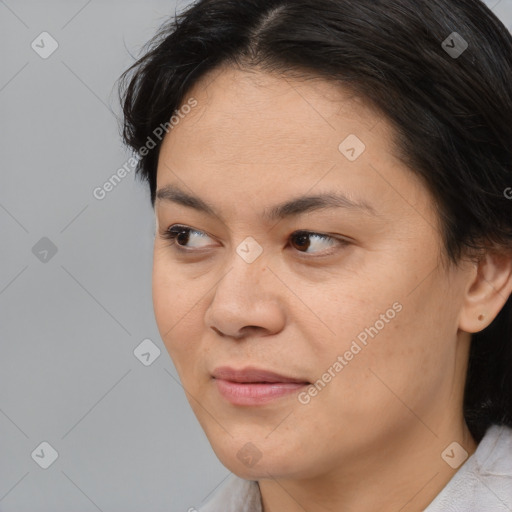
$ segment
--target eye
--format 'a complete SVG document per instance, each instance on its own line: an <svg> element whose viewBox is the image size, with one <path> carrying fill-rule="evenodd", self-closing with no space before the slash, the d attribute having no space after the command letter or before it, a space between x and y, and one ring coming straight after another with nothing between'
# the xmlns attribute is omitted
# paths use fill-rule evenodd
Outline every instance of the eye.
<svg viewBox="0 0 512 512"><path fill-rule="evenodd" d="M208 239L212 240L205 232L193 229L185 226L175 225L167 229L162 235L163 238L170 240L179 248L196 249L206 247L208 246Z"/></svg>
<svg viewBox="0 0 512 512"><path fill-rule="evenodd" d="M295 231L290 237L290 245L300 252L306 254L311 254L330 255L338 246L344 246L350 243L346 240L325 234L307 231ZM186 251L193 251L199 249L208 247L212 238L208 236L205 232L182 225L173 225L161 234L162 238L170 240L175 247L179 250Z"/></svg>
<svg viewBox="0 0 512 512"><path fill-rule="evenodd" d="M340 246L348 245L349 242L345 240L324 234L306 231L297 231L290 236L291 245L299 251L308 254L313 253L320 253L331 254L336 246Z"/></svg>

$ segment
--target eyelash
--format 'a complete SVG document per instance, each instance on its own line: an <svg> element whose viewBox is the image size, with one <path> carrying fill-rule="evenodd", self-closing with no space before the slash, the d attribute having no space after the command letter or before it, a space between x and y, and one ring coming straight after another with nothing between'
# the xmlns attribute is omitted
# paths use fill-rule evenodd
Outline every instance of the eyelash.
<svg viewBox="0 0 512 512"><path fill-rule="evenodd" d="M188 233L196 233L203 234L207 236L205 232L183 225L172 225L160 235L165 239L170 241L172 246L177 250L183 253L203 252L201 249L188 249L176 243L176 238L181 234L185 232ZM331 240L336 242L343 248L351 243L347 240L341 238L306 230L299 230L292 233L291 237L307 236L311 237L315 236L323 240ZM327 256L331 255L336 249L334 246L325 251L321 252L318 256L312 255L307 256L308 253L301 251L296 252L304 254L309 258Z"/></svg>

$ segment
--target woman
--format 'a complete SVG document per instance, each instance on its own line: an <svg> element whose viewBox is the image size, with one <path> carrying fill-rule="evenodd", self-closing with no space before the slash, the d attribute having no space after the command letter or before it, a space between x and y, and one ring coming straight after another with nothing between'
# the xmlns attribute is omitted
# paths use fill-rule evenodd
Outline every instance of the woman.
<svg viewBox="0 0 512 512"><path fill-rule="evenodd" d="M138 174L148 182L156 219L152 296L157 324L193 409L218 458L234 474L201 511L275 511L512 511L512 36L480 0L200 0L160 30L146 54L123 75L124 140L140 157Z"/></svg>

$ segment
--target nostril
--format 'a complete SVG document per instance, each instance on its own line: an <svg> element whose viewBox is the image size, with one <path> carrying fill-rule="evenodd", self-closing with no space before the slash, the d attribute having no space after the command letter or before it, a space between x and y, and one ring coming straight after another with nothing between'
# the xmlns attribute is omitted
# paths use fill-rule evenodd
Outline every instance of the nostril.
<svg viewBox="0 0 512 512"><path fill-rule="evenodd" d="M232 334L228 334L224 333L214 326L210 326L211 329L216 332L219 336L223 337L227 336L234 339L241 339L251 335L253 333L257 335L262 331L266 331L262 326L248 325L250 326L245 326L237 331L237 332Z"/></svg>

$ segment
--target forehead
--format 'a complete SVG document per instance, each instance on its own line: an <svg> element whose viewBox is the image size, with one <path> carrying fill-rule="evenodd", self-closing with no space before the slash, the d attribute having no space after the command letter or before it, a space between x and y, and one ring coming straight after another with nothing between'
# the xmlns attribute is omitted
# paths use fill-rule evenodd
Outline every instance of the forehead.
<svg viewBox="0 0 512 512"><path fill-rule="evenodd" d="M351 91L337 84L317 78L294 79L253 70L245 71L230 67L221 67L204 76L185 96L183 104L192 98L198 102L165 137L160 151L157 178L157 189L174 182L197 196L212 200L216 195L223 204L236 203L237 212L246 204L261 211L263 203L273 204L312 191L333 191L377 205L386 203L399 209L408 205L403 199L424 193L423 188L412 172L393 155L393 131L386 119Z"/></svg>
<svg viewBox="0 0 512 512"><path fill-rule="evenodd" d="M352 140L363 140L368 147L370 132L379 124L381 129L371 144L381 152L390 145L391 132L382 116L373 110L359 97L337 84L318 78L303 77L299 79L255 70L242 70L233 67L223 66L205 75L186 94L182 105L193 98L198 104L185 115L180 116L180 121L164 139L162 152L176 163L184 159L210 164L215 167L246 166L286 169L298 171L315 164L322 168L326 162L337 163L342 157L339 148L340 143L350 135Z"/></svg>
<svg viewBox="0 0 512 512"><path fill-rule="evenodd" d="M369 103L349 89L337 83L313 76L270 73L257 69L244 69L223 65L202 77L188 92L183 103L192 96L198 101L198 105L187 117L186 129L205 130L215 127L216 131L232 133L231 128L235 126L240 130L240 134L249 134L251 127L260 128L267 122L266 133L297 136L310 134L313 129L336 131L343 128L340 124L340 120L351 121L354 128L358 123L368 128L385 119ZM258 132L259 140L266 134ZM299 121L307 121L306 125L301 125Z"/></svg>

